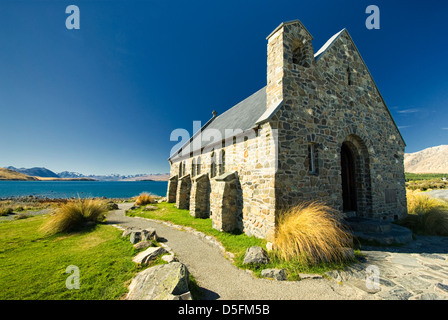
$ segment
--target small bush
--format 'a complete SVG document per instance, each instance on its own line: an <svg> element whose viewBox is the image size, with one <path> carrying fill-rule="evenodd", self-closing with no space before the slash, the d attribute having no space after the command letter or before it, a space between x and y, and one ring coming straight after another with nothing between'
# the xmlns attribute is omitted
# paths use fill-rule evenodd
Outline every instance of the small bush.
<svg viewBox="0 0 448 320"><path fill-rule="evenodd" d="M57 209L54 215L50 216L48 221L43 225L41 229L45 234L50 235L62 232L69 232L78 229L88 223L94 223L103 221L107 212L107 207L103 201L94 199L80 199L63 204Z"/></svg>
<svg viewBox="0 0 448 320"><path fill-rule="evenodd" d="M400 221L399 224L410 229L415 233L420 234L436 235L443 236L448 236L448 203L442 200L430 197L417 191L407 190L407 198L408 216Z"/></svg>
<svg viewBox="0 0 448 320"><path fill-rule="evenodd" d="M135 205L139 205L140 206L154 203L155 201L155 197L149 194L144 192L145 193L141 193L137 198L135 202Z"/></svg>
<svg viewBox="0 0 448 320"><path fill-rule="evenodd" d="M14 219L17 220L26 219L30 217L32 215L29 215L24 213L20 213L16 215L15 214Z"/></svg>
<svg viewBox="0 0 448 320"><path fill-rule="evenodd" d="M12 214L13 214L13 209L10 207L0 207L0 216L6 216Z"/></svg>
<svg viewBox="0 0 448 320"><path fill-rule="evenodd" d="M281 214L278 220L274 243L275 254L287 261L300 260L305 265L315 265L321 262L341 262L345 259L344 248L352 246L353 238L350 232L343 227L341 213L322 203L316 202L308 202L297 205Z"/></svg>

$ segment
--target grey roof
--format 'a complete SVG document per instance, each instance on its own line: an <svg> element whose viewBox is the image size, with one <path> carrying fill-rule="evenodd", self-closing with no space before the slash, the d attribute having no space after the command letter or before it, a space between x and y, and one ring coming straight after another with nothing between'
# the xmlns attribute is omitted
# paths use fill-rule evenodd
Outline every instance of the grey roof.
<svg viewBox="0 0 448 320"><path fill-rule="evenodd" d="M173 160L178 157L178 154L182 151L192 152L198 150L197 145L202 148L213 144L219 142L210 138L211 141L203 141L199 144L194 143L201 139L198 133L206 130L213 129L219 131L223 139L226 138L226 129L235 130L241 130L242 133L257 126L258 119L266 112L266 87L264 87L226 111L220 115L211 119L208 123L203 126L200 131L196 132L190 140L168 158ZM205 138L201 140L209 140Z"/></svg>

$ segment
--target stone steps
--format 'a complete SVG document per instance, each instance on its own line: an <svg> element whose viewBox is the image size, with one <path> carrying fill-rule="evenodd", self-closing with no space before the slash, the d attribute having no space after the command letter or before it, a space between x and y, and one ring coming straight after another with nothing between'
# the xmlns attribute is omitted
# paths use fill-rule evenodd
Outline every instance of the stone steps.
<svg viewBox="0 0 448 320"><path fill-rule="evenodd" d="M377 243L381 245L406 244L412 241L412 232L408 229L394 224L390 222L381 221L372 219L362 218L357 217L355 218L348 218L345 220L348 226L352 231L356 238L373 243Z"/></svg>

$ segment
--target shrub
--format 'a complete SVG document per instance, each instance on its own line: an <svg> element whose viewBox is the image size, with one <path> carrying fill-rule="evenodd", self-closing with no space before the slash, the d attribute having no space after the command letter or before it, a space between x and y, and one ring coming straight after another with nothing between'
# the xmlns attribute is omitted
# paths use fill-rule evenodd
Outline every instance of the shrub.
<svg viewBox="0 0 448 320"><path fill-rule="evenodd" d="M280 215L278 220L274 242L275 254L287 261L298 259L307 265L314 265L321 262L341 262L345 259L344 248L352 246L353 240L352 234L343 226L341 213L320 202L306 202L298 205L287 210Z"/></svg>
<svg viewBox="0 0 448 320"><path fill-rule="evenodd" d="M14 219L17 220L26 219L30 217L32 215L29 215L24 213L20 213L16 215L15 214Z"/></svg>
<svg viewBox="0 0 448 320"><path fill-rule="evenodd" d="M135 205L140 205L140 206L154 203L155 201L154 196L153 196L148 193L144 192L145 193L141 193L137 198L135 202Z"/></svg>
<svg viewBox="0 0 448 320"><path fill-rule="evenodd" d="M62 232L69 232L78 229L88 223L94 223L103 221L108 210L104 202L96 199L77 199L77 200L63 204L57 209L54 215L50 216L49 220L43 225L41 229L45 234L50 235Z"/></svg>
<svg viewBox="0 0 448 320"><path fill-rule="evenodd" d="M0 216L6 216L12 214L13 214L13 209L10 207L0 207Z"/></svg>
<svg viewBox="0 0 448 320"><path fill-rule="evenodd" d="M442 200L430 197L417 191L407 190L407 200L408 216L401 220L399 224L410 229L415 233L444 236L448 236L448 203Z"/></svg>

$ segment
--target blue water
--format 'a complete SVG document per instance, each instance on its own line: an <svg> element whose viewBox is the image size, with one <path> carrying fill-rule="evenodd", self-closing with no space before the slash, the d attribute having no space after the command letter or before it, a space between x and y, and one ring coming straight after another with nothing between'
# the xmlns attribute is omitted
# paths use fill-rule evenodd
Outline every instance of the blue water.
<svg viewBox="0 0 448 320"><path fill-rule="evenodd" d="M103 182L95 181L0 181L0 198L11 197L26 196L30 195L42 197L55 198L68 198L75 197L88 198L95 197L118 198L128 198L138 195L143 192L147 192L156 195L165 196L167 191L167 181L128 181L130 182L112 181Z"/></svg>

